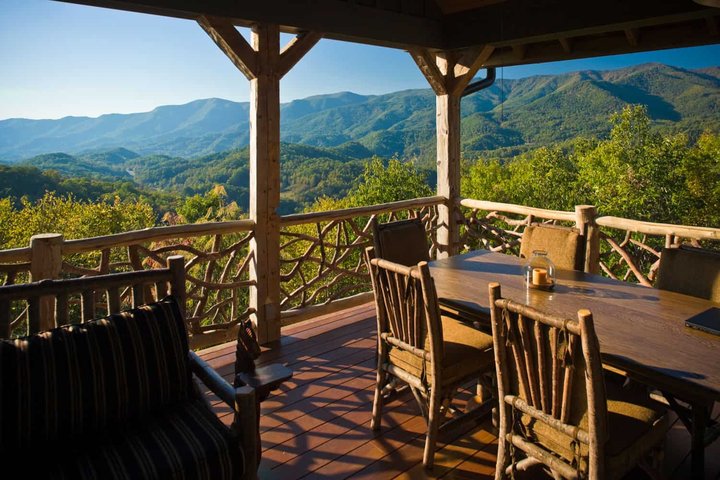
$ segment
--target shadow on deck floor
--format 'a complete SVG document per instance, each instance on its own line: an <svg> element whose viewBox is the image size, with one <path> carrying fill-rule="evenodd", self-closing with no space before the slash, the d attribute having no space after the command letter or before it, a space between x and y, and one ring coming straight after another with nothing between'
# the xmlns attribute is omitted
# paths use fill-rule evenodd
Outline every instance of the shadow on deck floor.
<svg viewBox="0 0 720 480"><path fill-rule="evenodd" d="M432 475L422 468L425 424L411 395L403 395L386 405L381 430L373 433L369 427L375 375L375 313L372 305L364 305L283 328L281 340L265 349L259 363L285 363L294 370L294 377L263 403L261 422L263 457L259 472L259 479L361 479L422 478L471 479L494 478L496 439L488 421L448 444L440 442ZM668 478L680 479L689 477L689 434L679 422L675 422L667 442L664 471ZM226 344L197 352L227 379L232 379L235 344ZM706 479L720 479L720 441L706 450ZM216 403L216 411L227 424L231 421L228 408ZM720 407L713 414L718 418Z"/></svg>

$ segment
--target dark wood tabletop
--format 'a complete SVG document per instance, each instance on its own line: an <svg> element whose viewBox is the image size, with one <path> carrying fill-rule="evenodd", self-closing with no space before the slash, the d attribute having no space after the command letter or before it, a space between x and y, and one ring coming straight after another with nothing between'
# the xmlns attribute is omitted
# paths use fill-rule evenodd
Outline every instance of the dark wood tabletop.
<svg viewBox="0 0 720 480"><path fill-rule="evenodd" d="M551 292L525 288L522 274L523 260L513 256L485 251L476 251L429 263L440 301L472 314L489 316L488 283L500 282L503 296L550 313L576 319L578 309L587 308L592 312L604 362L633 374L661 389L690 401L707 403L720 399L720 336L702 332L685 326L685 320L711 308L718 308L720 304L697 298L614 280L602 276L572 271L558 271L556 288Z"/></svg>

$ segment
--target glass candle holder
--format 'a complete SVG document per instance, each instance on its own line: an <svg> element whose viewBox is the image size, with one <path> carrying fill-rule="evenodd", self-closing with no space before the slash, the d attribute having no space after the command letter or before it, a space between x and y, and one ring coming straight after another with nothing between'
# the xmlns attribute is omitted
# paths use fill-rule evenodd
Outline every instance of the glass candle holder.
<svg viewBox="0 0 720 480"><path fill-rule="evenodd" d="M555 267L551 260L547 257L547 252L539 250L535 250L524 268L524 275L526 286L530 288L549 291L554 289L556 280L555 271Z"/></svg>

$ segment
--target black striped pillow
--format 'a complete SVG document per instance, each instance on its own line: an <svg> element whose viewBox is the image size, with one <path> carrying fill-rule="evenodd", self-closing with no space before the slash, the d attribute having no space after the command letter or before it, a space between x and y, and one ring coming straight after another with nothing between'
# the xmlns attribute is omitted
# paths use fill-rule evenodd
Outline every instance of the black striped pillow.
<svg viewBox="0 0 720 480"><path fill-rule="evenodd" d="M187 398L191 393L191 380L188 362L188 345L185 325L176 301L170 297L158 302L83 324L62 327L26 337L0 341L0 451L9 451L49 442L54 442L102 430L113 424L135 418L162 407Z"/></svg>

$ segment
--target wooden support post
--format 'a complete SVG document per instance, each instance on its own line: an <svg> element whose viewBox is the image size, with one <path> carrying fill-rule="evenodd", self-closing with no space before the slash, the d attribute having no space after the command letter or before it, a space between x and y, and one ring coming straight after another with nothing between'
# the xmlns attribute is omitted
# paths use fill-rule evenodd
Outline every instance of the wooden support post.
<svg viewBox="0 0 720 480"><path fill-rule="evenodd" d="M31 255L31 280L34 282L46 279L54 279L59 278L62 268L62 255L63 235L54 233L33 235L30 241ZM55 327L55 310L54 299L51 297L44 297L40 299L39 308L39 330L47 330Z"/></svg>
<svg viewBox="0 0 720 480"><path fill-rule="evenodd" d="M280 339L280 220L278 212L280 194L280 80L321 38L320 33L306 32L299 35L280 51L280 34L278 24L255 24L252 29L252 46L248 44L228 19L213 17L202 17L197 21L218 46L251 82L250 112L250 219L255 222L255 231L250 243L253 258L250 267L250 279L256 283L250 289L250 308L254 310L252 319L260 344Z"/></svg>
<svg viewBox="0 0 720 480"><path fill-rule="evenodd" d="M455 215L455 200L460 198L460 105L461 95L449 93L436 96L437 170L437 194L444 197L447 202L438 206L439 222L437 233L438 253L438 258L444 258L456 254L459 241L459 230Z"/></svg>
<svg viewBox="0 0 720 480"><path fill-rule="evenodd" d="M279 221L278 211L280 194L279 93L280 78L274 70L279 56L279 31L277 25L256 25L252 31L253 49L258 52L258 74L251 82L250 123L250 218L255 221L255 232L250 244L254 256L250 268L250 278L257 283L251 288L250 305L255 311L253 318L261 344L280 337Z"/></svg>
<svg viewBox="0 0 720 480"><path fill-rule="evenodd" d="M437 175L437 194L445 198L445 203L438 207L438 228L437 232L438 258L444 258L455 254L459 246L459 224L456 219L455 208L460 196L460 165L461 161L460 136L460 105L463 92L477 72L493 53L494 47L486 46L455 52L442 52L436 53L423 49L409 50L410 54L426 78L436 94Z"/></svg>
<svg viewBox="0 0 720 480"><path fill-rule="evenodd" d="M585 238L585 254L584 271L590 273L599 273L600 269L599 264L599 227L596 222L598 215L596 207L589 205L575 205L576 219L576 226Z"/></svg>

